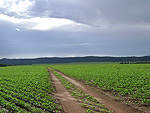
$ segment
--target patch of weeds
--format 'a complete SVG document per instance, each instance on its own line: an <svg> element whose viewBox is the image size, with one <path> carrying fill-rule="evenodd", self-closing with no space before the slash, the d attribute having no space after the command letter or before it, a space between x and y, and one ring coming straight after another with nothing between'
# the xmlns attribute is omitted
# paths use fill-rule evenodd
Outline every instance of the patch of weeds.
<svg viewBox="0 0 150 113"><path fill-rule="evenodd" d="M84 112L87 113L95 113L90 109L88 109Z"/></svg>
<svg viewBox="0 0 150 113"><path fill-rule="evenodd" d="M120 99L121 98L117 96L115 97L114 98L115 101L119 101Z"/></svg>
<svg viewBox="0 0 150 113"><path fill-rule="evenodd" d="M104 108L103 108L99 110L101 111L99 112L111 113L110 110L108 110Z"/></svg>
<svg viewBox="0 0 150 113"><path fill-rule="evenodd" d="M81 103L80 104L81 106L86 108L87 106L87 104Z"/></svg>

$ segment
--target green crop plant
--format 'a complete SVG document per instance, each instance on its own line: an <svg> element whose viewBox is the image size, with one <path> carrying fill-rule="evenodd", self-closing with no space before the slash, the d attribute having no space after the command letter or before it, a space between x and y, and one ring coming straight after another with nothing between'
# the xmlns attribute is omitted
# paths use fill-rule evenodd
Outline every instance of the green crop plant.
<svg viewBox="0 0 150 113"><path fill-rule="evenodd" d="M109 110L102 105L104 104L100 105L102 104L93 97L87 94L80 90L73 84L65 78L62 76L57 72L52 69L51 70L54 74L62 83L71 94L71 96L72 96L77 99L78 102L80 102L80 105L85 108L88 109L84 112L92 113L96 113L100 112L101 108L105 109L105 111L111 111Z"/></svg>
<svg viewBox="0 0 150 113"><path fill-rule="evenodd" d="M46 113L53 112L57 112L61 111L62 108L55 102L57 100L52 97L52 93L54 89L52 86L52 82L49 77L49 73L47 72L46 65L33 65L29 66L16 66L0 67L0 113L4 113L3 112L7 113L16 112L25 113L32 112L37 113L42 112Z"/></svg>
<svg viewBox="0 0 150 113"><path fill-rule="evenodd" d="M150 105L150 64L93 64L77 64L73 63L75 64L67 64L51 65L51 67L64 73L65 74L70 76L82 82L95 87L104 91L110 92L116 96L128 97L130 99L135 99L139 104L143 104Z"/></svg>

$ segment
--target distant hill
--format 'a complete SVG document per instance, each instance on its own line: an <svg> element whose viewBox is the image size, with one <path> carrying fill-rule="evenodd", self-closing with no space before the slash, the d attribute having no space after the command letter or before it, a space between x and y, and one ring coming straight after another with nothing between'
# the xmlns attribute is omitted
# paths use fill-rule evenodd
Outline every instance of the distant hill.
<svg viewBox="0 0 150 113"><path fill-rule="evenodd" d="M80 62L117 62L132 61L150 61L150 56L136 57L111 57L107 56L109 57L103 57L91 56L87 56L85 57L48 57L42 58L26 59L5 59L7 58L0 59L0 64L8 64L6 65L11 64L22 65L37 64L43 64L58 63L65 63Z"/></svg>

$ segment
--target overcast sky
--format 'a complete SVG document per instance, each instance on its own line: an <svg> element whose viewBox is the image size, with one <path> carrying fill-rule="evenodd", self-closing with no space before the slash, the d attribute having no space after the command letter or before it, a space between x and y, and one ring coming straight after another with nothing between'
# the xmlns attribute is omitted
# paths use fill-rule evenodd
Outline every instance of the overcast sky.
<svg viewBox="0 0 150 113"><path fill-rule="evenodd" d="M90 55L109 56L107 55L116 56L144 55L150 55L150 0L0 0L0 58L23 58L53 56L83 56Z"/></svg>

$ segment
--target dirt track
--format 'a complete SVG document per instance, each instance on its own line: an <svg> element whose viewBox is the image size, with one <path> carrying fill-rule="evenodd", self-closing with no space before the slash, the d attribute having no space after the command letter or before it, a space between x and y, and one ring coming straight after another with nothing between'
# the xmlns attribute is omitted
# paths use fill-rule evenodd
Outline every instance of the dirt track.
<svg viewBox="0 0 150 113"><path fill-rule="evenodd" d="M71 96L67 90L62 84L57 77L55 77L53 73L49 70L50 75L53 82L55 86L57 93L56 91L55 96L58 100L59 99L64 111L67 113L84 113L85 109L81 107L77 101L72 97Z"/></svg>
<svg viewBox="0 0 150 113"><path fill-rule="evenodd" d="M83 83L80 82L75 80L72 78L67 76L60 72L56 70L56 71L60 73L60 75L61 75L67 79L72 83L78 88L84 92L94 97L99 100L100 100L101 103L105 104L106 108L107 108L116 113L142 113L142 112L130 106L124 104L120 102L116 101L109 96L108 95L104 95L104 94L98 91L97 91L91 87L83 84ZM71 111L70 113L72 113Z"/></svg>

